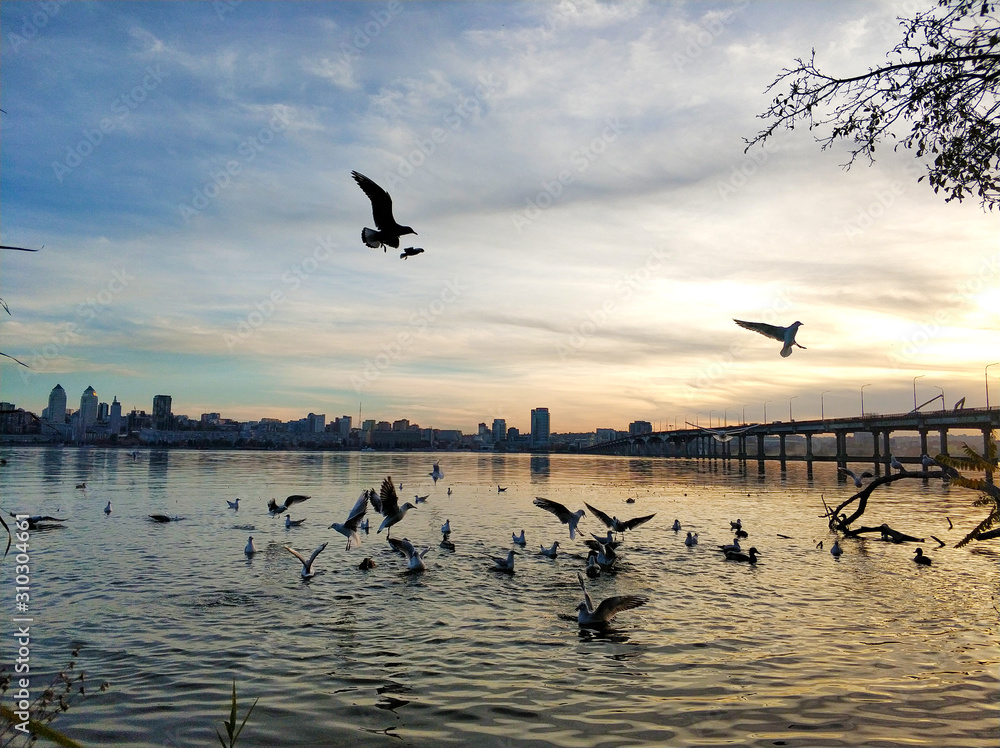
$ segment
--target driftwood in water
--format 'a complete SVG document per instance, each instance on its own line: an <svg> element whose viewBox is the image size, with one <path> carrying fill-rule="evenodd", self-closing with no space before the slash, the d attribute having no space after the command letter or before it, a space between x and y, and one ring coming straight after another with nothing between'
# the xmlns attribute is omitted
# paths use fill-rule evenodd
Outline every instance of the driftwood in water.
<svg viewBox="0 0 1000 748"><path fill-rule="evenodd" d="M856 529L852 529L844 530L845 537L855 537L865 533L879 533L882 540L895 543L912 542L925 542L925 538L917 538L893 529L886 524L876 527L868 527L864 526Z"/></svg>
<svg viewBox="0 0 1000 748"><path fill-rule="evenodd" d="M871 528L865 527L852 531L849 526L864 513L870 496L876 488L906 479L929 479L933 478L944 479L948 474L943 470L913 472L906 471L889 474L875 478L866 486L832 510L823 500L830 529L842 532L849 537L856 536L864 532L874 532L885 533L883 537L894 542L919 542L923 540L906 535L890 528L886 525ZM858 504L852 515L846 515L843 510L857 500Z"/></svg>
<svg viewBox="0 0 1000 748"><path fill-rule="evenodd" d="M988 531L978 533L976 539L981 541L996 538L1000 538L1000 529L996 529Z"/></svg>

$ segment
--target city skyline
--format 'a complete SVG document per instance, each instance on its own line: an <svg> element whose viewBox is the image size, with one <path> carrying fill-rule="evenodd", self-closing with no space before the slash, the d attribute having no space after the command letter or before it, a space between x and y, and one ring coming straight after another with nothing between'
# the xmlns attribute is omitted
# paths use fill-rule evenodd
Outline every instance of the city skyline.
<svg viewBox="0 0 1000 748"><path fill-rule="evenodd" d="M875 164L843 169L845 149L821 150L808 132L781 133L765 147L743 151L772 95L764 90L783 68L815 47L817 62L834 73L854 74L882 61L901 33L896 16L913 12L901 2L815 2L790 13L766 3L389 3L38 4L8 1L0 5L4 144L0 174L4 242L42 251L3 253L1 350L31 365L0 359L0 400L39 408L57 380L72 394L92 384L117 396L124 409L149 409L152 395L169 391L178 411L224 413L235 420L296 418L308 412L399 418L461 431L499 418L525 432L530 411L544 402L561 433L624 427L629 421L751 421L905 411L938 395L945 406L1000 404L1000 330L1000 259L995 220L974 201L947 203L929 187L911 153L886 147ZM409 239L426 252L407 259L363 246L360 233L372 220L370 202L349 174L363 172L391 193L396 217L419 232ZM801 320L800 350L783 360L774 342L736 326L733 318L787 325Z"/></svg>

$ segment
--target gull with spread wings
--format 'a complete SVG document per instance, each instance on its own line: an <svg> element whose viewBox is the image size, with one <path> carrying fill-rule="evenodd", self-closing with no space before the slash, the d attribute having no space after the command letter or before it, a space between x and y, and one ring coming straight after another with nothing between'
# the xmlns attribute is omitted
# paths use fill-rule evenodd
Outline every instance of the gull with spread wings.
<svg viewBox="0 0 1000 748"><path fill-rule="evenodd" d="M627 530L632 529L652 519L655 514L635 518L625 521L620 520L615 516L610 516L598 509L588 503L584 502L586 507L604 524L613 532L621 534Z"/></svg>
<svg viewBox="0 0 1000 748"><path fill-rule="evenodd" d="M649 600L641 596L630 595L610 597L604 600L595 608L593 601L587 591L583 575L578 571L578 577L584 596L584 601L577 606L578 614L578 622L581 627L604 627L621 611L633 609L645 604Z"/></svg>
<svg viewBox="0 0 1000 748"><path fill-rule="evenodd" d="M398 248L400 236L408 234L417 234L411 227L399 225L394 219L392 211L392 200L388 193L369 178L353 170L351 175L371 201L372 207L373 219L377 228L373 229L366 227L362 229L362 238L365 244L372 248L382 247L385 252L387 247Z"/></svg>
<svg viewBox="0 0 1000 748"><path fill-rule="evenodd" d="M746 329L754 331L765 336L783 342L783 347L780 354L783 358L791 355L793 346L806 349L794 340L798 329L803 323L797 321L787 327L783 327L761 322L751 322L734 319L737 324Z"/></svg>

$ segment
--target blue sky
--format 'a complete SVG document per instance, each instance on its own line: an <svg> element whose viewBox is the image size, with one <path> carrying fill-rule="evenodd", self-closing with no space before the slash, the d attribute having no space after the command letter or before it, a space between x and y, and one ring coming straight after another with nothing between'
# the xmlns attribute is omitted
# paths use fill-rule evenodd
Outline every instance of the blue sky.
<svg viewBox="0 0 1000 748"><path fill-rule="evenodd" d="M764 90L782 68L814 49L821 68L849 75L881 62L900 34L894 17L911 13L913 3L644 3L4 2L1 6L0 216L3 243L45 248L34 254L3 252L0 294L11 310L0 326L0 349L32 365L0 364L0 398L39 412L58 381L73 407L88 384L105 400L150 410L153 394L172 394L175 412L195 417L212 410L239 419L302 417L308 412L393 419L467 431L498 417L527 431L531 407L549 406L554 432L626 426L630 420L762 419L814 416L857 414L863 384L866 411L899 412L912 408L914 376L920 403L944 390L947 401L985 405L984 366L1000 359L1000 238L996 218L973 203L947 203L921 182L919 163L886 147L877 164L844 170L844 148L821 151L807 131L779 134L768 147L743 152L769 99ZM414 227L423 254L407 260L362 245L360 228L372 225L370 205L349 174L362 171L391 192L397 220ZM778 358L778 344L735 326L733 318L804 324L793 356ZM1000 402L1000 366L992 369L991 403Z"/></svg>

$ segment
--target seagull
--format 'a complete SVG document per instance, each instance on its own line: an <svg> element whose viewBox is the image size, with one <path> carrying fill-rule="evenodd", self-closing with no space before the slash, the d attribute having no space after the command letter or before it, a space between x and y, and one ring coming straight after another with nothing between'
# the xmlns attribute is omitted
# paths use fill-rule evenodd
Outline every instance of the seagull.
<svg viewBox="0 0 1000 748"><path fill-rule="evenodd" d="M239 501L240 501L239 497L236 497L235 501L227 501L228 507L235 510L239 510Z"/></svg>
<svg viewBox="0 0 1000 748"><path fill-rule="evenodd" d="M559 541L555 541L551 547L547 548L544 546L540 546L540 554L553 559L557 557L557 549L559 545Z"/></svg>
<svg viewBox="0 0 1000 748"><path fill-rule="evenodd" d="M915 551L915 556L913 560L919 565L931 565L931 559L923 554L922 548L918 547Z"/></svg>
<svg viewBox="0 0 1000 748"><path fill-rule="evenodd" d="M615 541L613 532L610 530L608 530L606 536L599 536L591 533L591 537L599 543L606 545L612 545L617 548L618 543Z"/></svg>
<svg viewBox="0 0 1000 748"><path fill-rule="evenodd" d="M619 612L644 605L648 600L644 597L631 595L610 597L604 600L595 608L592 600L586 589L584 577L578 572L578 578L584 594L584 601L577 606L578 614L578 622L581 627L602 627L607 625Z"/></svg>
<svg viewBox="0 0 1000 748"><path fill-rule="evenodd" d="M725 545L720 545L719 548L725 553L734 552L738 553L742 551L740 546L738 537L735 537L733 543Z"/></svg>
<svg viewBox="0 0 1000 748"><path fill-rule="evenodd" d="M254 543L253 536L249 536L248 541L245 547L244 552L248 557L254 555L257 551L256 547Z"/></svg>
<svg viewBox="0 0 1000 748"><path fill-rule="evenodd" d="M798 329L803 323L797 321L787 327L782 327L760 322L750 322L734 319L737 324L746 329L751 330L770 338L783 342L783 347L780 354L783 358L791 355L793 346L806 349L794 340Z"/></svg>
<svg viewBox="0 0 1000 748"><path fill-rule="evenodd" d="M733 531L742 529L742 524L741 519L738 518L735 522L731 521L730 524Z"/></svg>
<svg viewBox="0 0 1000 748"><path fill-rule="evenodd" d="M308 559L307 559L299 552L288 546L283 547L302 562L303 567L301 573L302 579L308 579L315 575L312 569L312 565L319 554L327 547L328 543L324 542L323 544L316 548Z"/></svg>
<svg viewBox="0 0 1000 748"><path fill-rule="evenodd" d="M451 531L450 522L450 518L441 526L441 531L445 536L450 535Z"/></svg>
<svg viewBox="0 0 1000 748"><path fill-rule="evenodd" d="M352 176L371 201L373 217L377 230L365 227L362 231L363 243L372 248L382 247L386 252L386 247L398 248L400 236L408 234L417 234L411 227L397 224L392 214L392 200L388 193L369 178L353 170Z"/></svg>
<svg viewBox="0 0 1000 748"><path fill-rule="evenodd" d="M346 550L351 550L352 547L361 546L361 541L357 531L361 525L361 521L367 510L370 499L374 492L373 488L363 491L352 508L343 524L336 522L330 525L328 529L334 529L347 538ZM365 530L367 535L367 524Z"/></svg>
<svg viewBox="0 0 1000 748"><path fill-rule="evenodd" d="M447 495L450 496L452 495L452 489L450 486L447 490Z"/></svg>
<svg viewBox="0 0 1000 748"><path fill-rule="evenodd" d="M836 540L830 550L830 553L835 557L840 557L843 552L839 544L839 540Z"/></svg>
<svg viewBox="0 0 1000 748"><path fill-rule="evenodd" d="M613 531L619 533L624 533L627 529L632 529L652 519L655 514L635 518L625 521L620 520L616 517L610 517L605 513L589 504L584 502L586 507L608 527Z"/></svg>
<svg viewBox="0 0 1000 748"><path fill-rule="evenodd" d="M428 497L429 499L429 495L430 494L421 496L415 494L415 495L414 499L415 503L420 503L425 502Z"/></svg>
<svg viewBox="0 0 1000 748"><path fill-rule="evenodd" d="M378 497L371 497L372 505L385 517L376 532L380 533L383 529L387 529L387 536L391 527L403 519L409 509L415 508L414 504L406 501L401 507L398 502L398 497L391 476L383 480Z"/></svg>
<svg viewBox="0 0 1000 748"><path fill-rule="evenodd" d="M739 552L730 551L726 552L726 559L729 560L741 562L747 562L751 564L755 564L757 560L756 556L758 552L756 548L752 547L748 550L748 554L744 554Z"/></svg>
<svg viewBox="0 0 1000 748"><path fill-rule="evenodd" d="M305 519L296 520L292 520L289 515L285 515L285 526L287 530L293 527L299 527L304 523Z"/></svg>
<svg viewBox="0 0 1000 748"><path fill-rule="evenodd" d="M686 424L694 428L709 433L717 442L726 443L731 441L743 432L751 430L758 426L752 425L739 428L713 429L702 427L698 424L685 421Z"/></svg>
<svg viewBox="0 0 1000 748"><path fill-rule="evenodd" d="M441 470L438 462L434 462L432 472L429 474L432 478L435 484L440 479L444 477L444 474ZM449 496L450 494L450 488L449 490Z"/></svg>
<svg viewBox="0 0 1000 748"><path fill-rule="evenodd" d="M587 561L587 565L585 570L588 577L593 578L599 577L601 572L601 567L597 560L597 551L591 550L588 554Z"/></svg>
<svg viewBox="0 0 1000 748"><path fill-rule="evenodd" d="M269 513L275 516L288 510L293 504L304 501L310 498L310 496L300 495L289 495L281 505L278 505L273 498L268 501L268 509Z"/></svg>
<svg viewBox="0 0 1000 748"><path fill-rule="evenodd" d="M874 474L870 471L863 471L860 475L856 475L854 472L847 468L838 468L838 472L839 472L853 479L855 487L860 488L864 485L861 480L874 477Z"/></svg>
<svg viewBox="0 0 1000 748"><path fill-rule="evenodd" d="M536 497L533 503L537 506L556 515L562 523L567 524L569 528L570 539L575 539L576 531L578 523L581 517L585 516L585 512L581 509L571 513L563 504L547 499L540 497Z"/></svg>
<svg viewBox="0 0 1000 748"><path fill-rule="evenodd" d="M698 537L697 533L692 534L689 530L684 542L686 546L691 547L697 545L698 541Z"/></svg>
<svg viewBox="0 0 1000 748"><path fill-rule="evenodd" d="M105 515L110 515L112 512L112 505L110 500L104 510Z"/></svg>
<svg viewBox="0 0 1000 748"><path fill-rule="evenodd" d="M365 518L360 524L360 529L363 530L366 535L370 534L370 526L369 519Z"/></svg>
<svg viewBox="0 0 1000 748"><path fill-rule="evenodd" d="M526 545L525 533L523 529L522 529L519 535L512 533L512 542L518 545L522 546Z"/></svg>
<svg viewBox="0 0 1000 748"><path fill-rule="evenodd" d="M921 456L921 463L924 467L928 468L933 467L938 467L941 465L934 459L925 454Z"/></svg>
<svg viewBox="0 0 1000 748"><path fill-rule="evenodd" d="M890 458L890 466L891 468L900 472L907 472L903 464L899 462L897 458L893 454Z"/></svg>
<svg viewBox="0 0 1000 748"><path fill-rule="evenodd" d="M674 532L677 532L681 530L681 525L678 519L675 519L674 524L673 522L672 528Z"/></svg>
<svg viewBox="0 0 1000 748"><path fill-rule="evenodd" d="M614 549L617 543L603 543L597 540L584 540L584 544L596 554L596 562L604 569L611 569L617 560L617 556Z"/></svg>
<svg viewBox="0 0 1000 748"><path fill-rule="evenodd" d="M507 555L506 559L498 557L491 557L495 564L494 569L500 571L512 574L514 573L514 557L516 554L515 550L510 550Z"/></svg>
<svg viewBox="0 0 1000 748"><path fill-rule="evenodd" d="M414 256L424 252L424 248L406 247L402 252L399 257L404 260L411 256Z"/></svg>
<svg viewBox="0 0 1000 748"><path fill-rule="evenodd" d="M499 484L497 487L498 493L505 492L507 489L507 487L501 487Z"/></svg>
<svg viewBox="0 0 1000 748"><path fill-rule="evenodd" d="M426 548L422 551L418 552L407 538L399 539L388 537L387 539L389 543L394 549L407 557L408 561L408 569L411 571L422 571L426 568L423 559L429 548Z"/></svg>
<svg viewBox="0 0 1000 748"><path fill-rule="evenodd" d="M46 529L50 529L57 526L53 525L44 525L41 523L52 522L62 523L68 520L62 518L58 518L46 515L32 515L25 518L22 517L21 521L27 521L27 530ZM8 514L16 519L19 515L14 512L7 510Z"/></svg>

